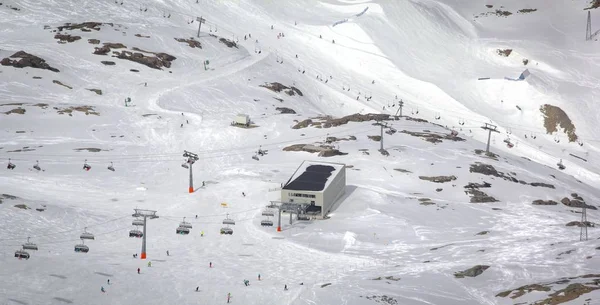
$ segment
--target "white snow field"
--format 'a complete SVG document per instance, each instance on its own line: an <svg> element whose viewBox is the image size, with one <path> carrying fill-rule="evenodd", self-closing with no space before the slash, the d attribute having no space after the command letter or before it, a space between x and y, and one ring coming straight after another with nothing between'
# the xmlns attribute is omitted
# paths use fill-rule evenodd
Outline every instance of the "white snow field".
<svg viewBox="0 0 600 305"><path fill-rule="evenodd" d="M407 304L600 304L596 228L588 228L589 240L580 242L579 222L585 204L590 227L596 223L600 176L597 121L600 72L597 41L584 41L588 1L491 1L377 0L369 1L131 0L57 1L9 0L0 4L0 61L0 98L0 259L0 304L224 304L231 292L231 304ZM326 220L289 221L289 214L282 215L282 231L260 225L264 207L280 198L280 188L304 159L347 164L346 194ZM141 251L141 239L129 238L135 208L156 210L159 218L148 221L146 260L131 257ZM383 143L389 157L379 153L379 126L364 118L331 126L325 116L338 118L357 113L390 114ZM33 67L12 67L10 62L19 50L40 57L59 72ZM331 145L345 154L319 158L316 153L282 150L293 144ZM193 167L195 192L188 194L188 171L182 167L184 149L200 156ZM157 57L146 65L116 57L125 50L151 57L171 55L170 67ZM247 129L229 126L238 113L248 114L257 127ZM479 127L487 123L498 126L490 144L495 157L484 155L487 132ZM95 240L85 240L89 253L73 252L83 230L95 234ZM29 237L39 250L29 250L30 260L13 257ZM546 104L561 108L570 120L559 112L546 122L539 108ZM233 235L218 234L227 215L236 221ZM193 225L190 235L177 235L175 230L184 218ZM275 82L294 88L276 92L260 86ZM81 37L71 42L58 43L58 33ZM592 9L592 32L598 30L599 11ZM479 264L481 273L454 276ZM527 68L531 74L523 81L504 80L517 77ZM307 128L291 128L305 119L313 119ZM92 54L106 44L112 43L105 55ZM255 161L252 157L259 148L269 152ZM200 15L207 20L196 39ZM498 55L497 49L513 49L508 57ZM57 30L69 22L74 29ZM296 112L282 114L278 106ZM558 122L558 131L547 132ZM564 170L556 168L561 158ZM85 161L92 170L82 170Z"/></svg>

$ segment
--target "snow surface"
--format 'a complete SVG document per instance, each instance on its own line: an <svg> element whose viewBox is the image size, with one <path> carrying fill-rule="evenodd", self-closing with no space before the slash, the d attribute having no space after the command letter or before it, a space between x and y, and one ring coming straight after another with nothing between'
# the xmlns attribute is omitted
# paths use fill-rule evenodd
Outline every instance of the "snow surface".
<svg viewBox="0 0 600 305"><path fill-rule="evenodd" d="M5 58L20 50L39 56L61 72L0 66L0 112L22 107L26 114L0 114L0 159L11 158L17 169L0 171L0 193L19 197L0 199L0 301L4 304L221 304L231 292L234 304L376 304L365 297L388 295L401 304L509 304L546 298L548 293L535 292L516 299L496 297L497 293L524 285L597 272L598 264L592 227L589 242L579 242L579 228L564 225L580 219L579 209L562 206L533 206L533 199L558 200L575 192L593 206L600 196L597 186L600 178L596 103L600 73L596 42L583 41L587 1L502 1L489 10L479 1L315 1L124 0L122 5L113 1L18 1L5 1L0 8L0 58ZM303 159L347 163L347 193L327 220L289 223L287 214L282 215L282 232L260 225L262 209L272 200L279 200L279 185L290 177ZM397 114L399 98L404 101L403 115L430 120L433 124L402 119L390 122L394 129L447 135L454 127L466 141L434 144L401 132L383 138L390 157L379 155L379 143L366 138L380 133L372 122L351 123L337 127L292 129L295 122L324 115L339 117L359 112ZM93 54L92 38L155 52L165 52L177 57L170 69L157 70L129 61ZM547 103L561 107L571 118L584 145L568 143L566 133L546 134L539 107ZM160 218L148 222L148 260L133 259L131 254L140 252L141 240L128 237L134 208L156 209ZM358 139L334 143L347 155L325 158L304 152L282 152L290 144L321 144L329 135L341 138L353 135ZM57 44L53 31L58 25L88 21L111 22L99 31L63 31L83 38L73 43ZM555 189L526 185L468 171L473 162L483 162L528 183L542 182L554 185ZM470 203L465 184L491 182L483 191L500 201L493 203ZM194 164L195 193L187 194L188 172L180 166L184 149L199 154L200 160ZM485 147L487 132L478 127L485 123L497 124L500 133L493 136L491 150L500 155L497 161L473 153ZM72 252L84 227L96 235L87 254ZM301 89L303 96L275 93L259 86L274 81ZM207 18L201 33L202 50L174 40L196 36L198 15ZM12 256L28 237L40 247L27 261ZM248 113L258 127L246 129L229 126L236 113ZM453 274L479 264L492 266L477 278L455 278ZM58 115L57 108L90 105L99 115L76 112ZM232 237L218 234L226 214L236 220ZM175 229L184 216L193 226L190 236L175 235ZM456 176L454 181L436 184L417 176ZM527 67L532 73L524 82L503 81L504 76L516 77ZM514 15L474 17L502 6ZM238 48L229 48L208 34L239 41ZM600 295L596 290L571 302L579 305L588 297L598 304ZM270 152L258 161L250 158L260 146ZM515 49L508 58L497 56L496 49ZM274 107L289 107L298 114L281 114ZM503 143L508 131L515 147L510 149ZM537 8L536 13L516 14L522 8ZM430 198L434 205L420 205L418 198ZM563 172L555 169L560 158L567 167ZM85 159L93 168L88 172L81 170ZM402 278L398 281L372 279L387 276ZM131 97L133 107L123 107L125 97ZM101 152L76 151L81 148L100 148ZM593 223L598 213L589 209L588 217ZM116 66L104 66L100 60L116 61ZM204 71L203 61L210 60L209 71ZM43 171L32 170L37 159ZM102 96L85 89L102 89ZM570 153L586 158L587 162L571 157ZM74 89L52 83L56 79ZM105 170L113 162L116 172ZM32 209L14 208L23 203Z"/></svg>

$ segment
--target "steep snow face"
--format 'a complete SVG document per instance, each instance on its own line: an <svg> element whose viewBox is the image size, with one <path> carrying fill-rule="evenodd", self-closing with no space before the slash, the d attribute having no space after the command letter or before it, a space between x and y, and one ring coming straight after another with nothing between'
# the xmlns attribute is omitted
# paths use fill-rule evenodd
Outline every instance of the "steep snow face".
<svg viewBox="0 0 600 305"><path fill-rule="evenodd" d="M577 22L586 4L564 1L551 6L540 0L527 4L539 10L521 15L521 2L510 1L490 7L472 2L440 1L153 1L21 1L0 5L1 59L22 50L41 58L58 71L0 66L0 158L17 166L0 174L0 245L0 300L5 303L42 304L220 303L232 292L234 304L508 304L541 300L568 284L560 279L592 273L598 268L595 245L579 240L582 201L592 223L597 216L598 178L594 101L598 78L593 45L571 38L580 31ZM326 220L299 221L285 212L277 233L278 218L261 215L267 203L280 200L280 186L304 159L347 163L346 194ZM539 107L547 102L566 111L584 145L568 144L565 132L546 136ZM141 240L129 237L135 208L158 210L159 218L148 223L148 261L130 256L140 252ZM385 128L362 116L348 122L333 119L356 113L392 114ZM537 282L549 287L514 299L498 293ZM188 169L182 168L184 149L199 155L193 166L194 193L188 194ZM28 260L17 260L13 255L29 238L40 247ZM490 157L482 153L488 133L478 127L485 123L498 124L500 133L492 135ZM96 240L85 240L89 254L73 252L83 230L94 233ZM88 29L57 30L60 25L92 21L104 23ZM248 114L252 121L248 129L230 126L237 114ZM477 265L490 266L475 278L453 276ZM299 143L340 155L326 157L297 149ZM218 234L225 218L235 219L233 236ZM190 235L176 235L176 227L184 220L193 225ZM126 51L150 57L144 64L126 59ZM56 43L58 33L82 37L74 42ZM495 9L512 11L508 17L478 15ZM515 78L526 68L532 73L525 81L507 81L504 76ZM595 289L574 300L599 299ZM514 49L508 57L499 56L497 49ZM274 221L274 227L261 227L261 219ZM200 16L207 20L196 38ZM380 154L380 134L388 156ZM571 282L597 286L573 277ZM105 55L98 49L111 42ZM560 158L567 169L556 169Z"/></svg>

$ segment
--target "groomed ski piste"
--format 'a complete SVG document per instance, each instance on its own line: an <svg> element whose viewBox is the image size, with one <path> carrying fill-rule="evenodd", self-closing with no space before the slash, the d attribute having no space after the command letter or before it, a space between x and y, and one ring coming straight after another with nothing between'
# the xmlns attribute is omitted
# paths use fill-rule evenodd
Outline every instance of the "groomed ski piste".
<svg viewBox="0 0 600 305"><path fill-rule="evenodd" d="M529 1L526 8L518 1L485 4L444 1L143 1L139 0L45 1L5 1L0 7L0 60L21 50L41 58L58 71L0 65L0 158L4 164L0 176L0 304L224 304L230 292L232 304L535 304L599 304L596 228L588 227L589 241L580 241L581 202L585 201L588 221L596 224L599 174L595 104L600 76L596 58L597 42L582 40L586 1ZM346 163L347 187L328 219L289 222L289 214L283 213L280 232L274 227L261 226L265 206L280 199L280 188L304 160ZM539 108L546 103L562 108L576 127L577 140L571 142L563 129L548 134ZM156 210L159 218L147 220L147 259L140 259L141 239L129 237L135 209ZM156 69L114 56L124 50L152 56L162 52L175 57L170 66ZM380 128L373 119L328 125L325 116L339 118L357 113L389 114L382 143L389 156L380 153ZM282 150L294 144L327 145L344 154L325 158L311 152ZM184 150L198 154L199 160L193 164L194 192L188 194L188 170L182 167ZM237 114L248 114L256 127L240 128L230 125ZM484 154L488 132L480 128L486 123L498 126L490 142L491 157ZM95 240L85 240L89 253L74 252L83 232L94 233ZM94 29L57 30L61 25L102 22ZM39 250L28 250L29 260L14 257L29 239ZM232 235L219 234L227 216L235 221ZM260 86L276 82L296 90L276 92ZM475 16L498 9L514 12L509 17ZM122 44L103 55L92 54L105 43ZM183 219L192 225L189 236L175 233ZM57 43L56 33L81 37L73 42ZM507 81L527 69L532 73L522 81ZM454 274L480 265L474 277ZM514 49L509 57L498 56L497 49ZM198 16L206 19L198 39ZM538 9L528 14L515 13L523 8ZM253 160L260 148L268 153ZM282 114L279 106L295 112Z"/></svg>

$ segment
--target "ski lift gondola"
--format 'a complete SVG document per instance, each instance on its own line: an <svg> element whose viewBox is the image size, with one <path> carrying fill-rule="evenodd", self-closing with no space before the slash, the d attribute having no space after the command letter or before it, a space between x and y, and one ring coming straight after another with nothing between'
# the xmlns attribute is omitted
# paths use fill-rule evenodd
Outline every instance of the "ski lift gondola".
<svg viewBox="0 0 600 305"><path fill-rule="evenodd" d="M87 253L89 252L89 248L88 246L84 244L84 240L82 238L82 243L80 244L76 244L73 251L83 253Z"/></svg>
<svg viewBox="0 0 600 305"><path fill-rule="evenodd" d="M185 227L179 226L176 230L176 234L187 235L191 232L190 231L189 229Z"/></svg>
<svg viewBox="0 0 600 305"><path fill-rule="evenodd" d="M24 250L38 250L38 246L34 243L31 243L30 241L30 237L28 237L27 240L27 242L23 245L22 246Z"/></svg>
<svg viewBox="0 0 600 305"><path fill-rule="evenodd" d="M83 169L87 171L88 171L92 168L91 167L88 163L87 165L87 158L84 162Z"/></svg>
<svg viewBox="0 0 600 305"><path fill-rule="evenodd" d="M184 217L182 222L179 225L179 227L187 228L188 229L192 229L192 227L191 223L185 221L185 217Z"/></svg>
<svg viewBox="0 0 600 305"><path fill-rule="evenodd" d="M142 219L137 218L132 221L132 225L137 226L143 226L144 222Z"/></svg>
<svg viewBox="0 0 600 305"><path fill-rule="evenodd" d="M111 164L106 168L109 170L114 172L115 170L114 165L113 167L113 162L111 162Z"/></svg>
<svg viewBox="0 0 600 305"><path fill-rule="evenodd" d="M136 229L134 229L129 231L129 237L143 238L141 237L143 237L143 233L140 231Z"/></svg>
<svg viewBox="0 0 600 305"><path fill-rule="evenodd" d="M563 165L562 160L561 158L558 164L557 162L557 165L560 170L564 170L566 167Z"/></svg>
<svg viewBox="0 0 600 305"><path fill-rule="evenodd" d="M19 259L28 259L30 258L30 254L27 252L23 250L16 250L15 253L14 257L18 258Z"/></svg>
<svg viewBox="0 0 600 305"><path fill-rule="evenodd" d="M12 163L10 157L9 159L9 163L8 161L7 169L12 170L16 167L16 165Z"/></svg>
<svg viewBox="0 0 600 305"><path fill-rule="evenodd" d="M87 232L87 228L88 227L84 228L84 232L80 235L80 239L87 239L94 240L95 238L94 234Z"/></svg>
<svg viewBox="0 0 600 305"><path fill-rule="evenodd" d="M228 225L235 225L235 221L234 220L229 218L229 214L227 214L226 219L224 219L222 223Z"/></svg>
<svg viewBox="0 0 600 305"><path fill-rule="evenodd" d="M39 162L40 161L36 160L36 164L32 167L38 171L42 170L41 169L40 165L39 167Z"/></svg>
<svg viewBox="0 0 600 305"><path fill-rule="evenodd" d="M233 234L233 230L230 228L228 227L224 227L220 229L220 234L232 235Z"/></svg>

